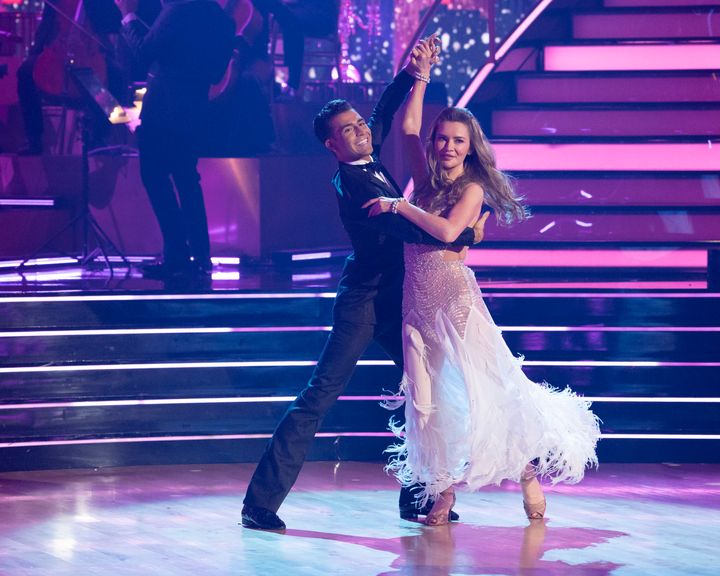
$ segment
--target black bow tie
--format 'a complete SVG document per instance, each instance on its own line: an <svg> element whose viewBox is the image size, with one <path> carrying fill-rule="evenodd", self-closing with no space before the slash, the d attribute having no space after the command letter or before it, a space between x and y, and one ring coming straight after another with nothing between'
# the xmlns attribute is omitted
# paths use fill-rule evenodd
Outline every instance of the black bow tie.
<svg viewBox="0 0 720 576"><path fill-rule="evenodd" d="M375 172L382 172L382 164L378 161L372 161L361 166L366 169Z"/></svg>

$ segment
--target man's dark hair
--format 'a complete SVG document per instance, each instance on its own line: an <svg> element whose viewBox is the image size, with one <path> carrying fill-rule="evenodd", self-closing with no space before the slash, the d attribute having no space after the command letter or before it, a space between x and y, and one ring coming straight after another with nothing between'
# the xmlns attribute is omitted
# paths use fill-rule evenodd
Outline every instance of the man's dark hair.
<svg viewBox="0 0 720 576"><path fill-rule="evenodd" d="M315 117L313 123L314 131L317 138L323 143L330 137L330 121L337 115L352 109L352 105L346 100L342 99L334 99L325 104Z"/></svg>

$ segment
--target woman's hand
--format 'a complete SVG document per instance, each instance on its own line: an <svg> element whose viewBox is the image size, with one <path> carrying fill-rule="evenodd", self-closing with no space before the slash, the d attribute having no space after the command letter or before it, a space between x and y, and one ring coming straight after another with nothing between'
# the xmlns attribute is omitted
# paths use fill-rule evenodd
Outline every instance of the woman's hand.
<svg viewBox="0 0 720 576"><path fill-rule="evenodd" d="M484 230L485 224L490 214L490 211L485 211L477 222L473 225L474 239L474 244L478 244L483 240L484 236Z"/></svg>
<svg viewBox="0 0 720 576"><path fill-rule="evenodd" d="M430 70L433 65L439 61L439 46L437 36L434 34L427 38L420 40L416 46L412 49L410 61L416 72L422 76L429 77Z"/></svg>
<svg viewBox="0 0 720 576"><path fill-rule="evenodd" d="M362 209L370 207L368 214L369 217L373 217L385 213L391 212L393 204L397 202L398 198L380 197L376 197L368 201L362 205Z"/></svg>

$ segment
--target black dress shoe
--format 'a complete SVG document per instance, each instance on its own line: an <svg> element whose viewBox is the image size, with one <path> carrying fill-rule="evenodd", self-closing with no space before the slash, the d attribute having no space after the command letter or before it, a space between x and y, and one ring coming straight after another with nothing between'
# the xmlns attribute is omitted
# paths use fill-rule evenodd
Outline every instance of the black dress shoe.
<svg viewBox="0 0 720 576"><path fill-rule="evenodd" d="M282 531L286 529L285 523L273 512L265 508L246 505L244 505L241 514L241 522L242 526L253 529L273 531Z"/></svg>
<svg viewBox="0 0 720 576"><path fill-rule="evenodd" d="M183 278L192 275L194 270L189 260L187 263L173 263L165 262L148 265L142 267L142 274L144 278L159 280L171 280L177 278Z"/></svg>
<svg viewBox="0 0 720 576"><path fill-rule="evenodd" d="M412 521L417 520L420 515L427 516L430 512L434 503L431 499L424 507L420 508L414 505L410 505L400 506L399 510L400 518L404 520L408 520ZM459 521L459 514L453 510L451 510L448 517L449 521Z"/></svg>
<svg viewBox="0 0 720 576"><path fill-rule="evenodd" d="M197 276L211 276L212 274L213 264L209 259L204 261L193 261L192 264L194 271Z"/></svg>

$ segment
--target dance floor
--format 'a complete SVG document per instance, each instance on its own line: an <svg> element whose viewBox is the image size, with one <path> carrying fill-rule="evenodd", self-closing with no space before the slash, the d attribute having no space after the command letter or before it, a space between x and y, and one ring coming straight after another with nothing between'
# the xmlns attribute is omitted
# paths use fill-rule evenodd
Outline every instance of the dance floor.
<svg viewBox="0 0 720 576"><path fill-rule="evenodd" d="M718 534L720 530L720 465L607 464L589 473L580 485L547 487L548 513L545 520L531 522L524 519L519 488L512 483L474 493L459 493L457 508L462 520L450 526L432 527L399 519L396 510L397 484L383 470L381 463L309 462L279 513L289 527L283 534L248 530L239 525L242 500L253 464L135 467L94 470L65 470L0 473L0 572L1 576L254 575L525 575L709 575L718 573Z"/></svg>

